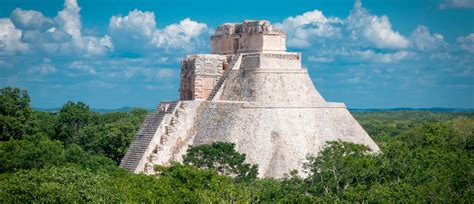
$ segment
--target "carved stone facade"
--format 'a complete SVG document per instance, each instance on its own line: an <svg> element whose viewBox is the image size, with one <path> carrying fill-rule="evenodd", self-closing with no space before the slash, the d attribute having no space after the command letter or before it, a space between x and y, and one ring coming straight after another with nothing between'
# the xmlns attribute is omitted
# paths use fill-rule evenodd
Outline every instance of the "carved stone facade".
<svg viewBox="0 0 474 204"><path fill-rule="evenodd" d="M301 65L301 53L286 52L285 43L285 34L272 26L268 21L245 21L241 24L227 23L219 26L211 40L212 46L212 54L189 55L182 61L180 91L180 101L164 103L153 113L147 116L122 162L121 166L135 173L145 173L150 174L154 173L153 165L170 165L172 161L180 161L190 145L198 145L221 141L234 143L237 151L246 154L246 161L258 165L259 177L282 177L291 170L301 170L308 155L317 155L321 150L327 141L341 140L366 145L376 152L380 149L352 116L343 103L327 102L318 92L306 70ZM300 171L301 177L306 175Z"/></svg>
<svg viewBox="0 0 474 204"><path fill-rule="evenodd" d="M202 55L192 55L188 56L183 60L181 65L180 86L180 100L206 100L209 96L216 84L218 80L222 75L224 70L228 68L228 62L226 56L220 55L200 54Z"/></svg>
<svg viewBox="0 0 474 204"><path fill-rule="evenodd" d="M252 55L246 55L245 63L258 63L253 67L257 67L260 59L267 61L261 63L273 61L280 61L287 65L292 62L296 63L295 66L279 66L284 68L293 67L300 67L300 53L286 53L285 40L286 34L270 25L269 21L252 21L246 20L242 24L232 23L227 23L218 27L215 33L211 38L212 49L211 54L188 55L182 62L181 66L180 85L180 100L204 100L208 99L224 70L229 69L229 64L236 53L256 53L252 62ZM269 52L272 54L264 54L265 58L261 57L264 52Z"/></svg>
<svg viewBox="0 0 474 204"><path fill-rule="evenodd" d="M215 33L211 38L211 54L231 54L257 52L286 52L286 47L285 42L286 34L270 25L269 21L244 21L242 24L228 23L222 25L218 27Z"/></svg>

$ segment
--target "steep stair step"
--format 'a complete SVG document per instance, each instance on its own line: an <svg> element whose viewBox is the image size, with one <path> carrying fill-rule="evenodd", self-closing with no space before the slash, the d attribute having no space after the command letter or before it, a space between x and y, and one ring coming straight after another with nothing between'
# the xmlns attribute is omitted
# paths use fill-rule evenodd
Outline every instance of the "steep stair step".
<svg viewBox="0 0 474 204"><path fill-rule="evenodd" d="M176 108L178 102L171 102L166 109L167 110L162 110L158 107L156 111L147 115L144 120L128 150L122 160L120 164L121 167L133 172L136 168L152 139L163 119L165 115L173 112Z"/></svg>

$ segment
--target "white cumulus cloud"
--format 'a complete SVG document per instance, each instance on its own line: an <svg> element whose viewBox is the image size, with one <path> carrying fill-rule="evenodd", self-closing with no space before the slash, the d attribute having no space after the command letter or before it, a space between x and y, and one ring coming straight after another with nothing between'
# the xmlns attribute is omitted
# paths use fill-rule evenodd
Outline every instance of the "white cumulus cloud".
<svg viewBox="0 0 474 204"><path fill-rule="evenodd" d="M131 11L125 16L112 16L109 22L109 32L117 49L130 51L139 53L151 49L178 49L186 51L192 51L204 46L204 41L207 41L202 37L207 37L208 29L206 24L197 22L187 18L183 20L178 24L172 24L167 26L163 29L158 29L156 26L155 16L153 12L136 10Z"/></svg>
<svg viewBox="0 0 474 204"><path fill-rule="evenodd" d="M40 12L32 10L24 10L20 8L17 8L11 13L10 18L18 28L23 29L35 29L33 30L40 29L44 30L43 29L51 27L55 25L55 21L52 19L45 16Z"/></svg>
<svg viewBox="0 0 474 204"><path fill-rule="evenodd" d="M365 62L382 63L389 63L406 59L411 56L408 50L411 46L409 39L393 29L388 17L373 15L367 9L363 8L360 1L356 1L348 17L344 18L330 17L324 15L321 11L317 10L304 13L302 15L292 16L285 19L280 23L274 25L287 33L287 43L288 47L301 48L307 49L307 53L313 53L307 58L309 62L320 63L329 63L337 61ZM428 33L429 37L441 37L436 34L432 35Z"/></svg>
<svg viewBox="0 0 474 204"><path fill-rule="evenodd" d="M460 48L469 52L474 53L474 33L472 33L466 36L462 36L457 38L457 43Z"/></svg>
<svg viewBox="0 0 474 204"><path fill-rule="evenodd" d="M186 18L178 24L174 24L168 25L165 29L161 30L156 30L154 33L153 38L151 43L157 47L172 48L176 48L183 49L188 51L192 51L193 49L203 45L202 39L199 38L204 34L208 33L208 28L206 24L193 21L189 18Z"/></svg>
<svg viewBox="0 0 474 204"><path fill-rule="evenodd" d="M351 37L356 41L363 40L373 44L376 48L397 49L403 49L409 47L409 41L403 36L397 32L392 29L392 26L387 16L376 16L369 13L366 9L362 7L362 3L358 0L355 4L353 9L350 15L347 20L347 27L351 33Z"/></svg>
<svg viewBox="0 0 474 204"><path fill-rule="evenodd" d="M79 12L80 12L80 8L78 5L76 0L66 0L64 4L64 9L58 13L58 14L55 18L61 29L63 30L74 38L80 38L81 36L81 26L82 28Z"/></svg>
<svg viewBox="0 0 474 204"><path fill-rule="evenodd" d="M149 42L151 41L153 33L155 32L156 26L155 16L153 12L143 12L136 9L129 12L127 16L112 16L109 22L109 32L117 49L122 50L138 51L150 46Z"/></svg>
<svg viewBox="0 0 474 204"><path fill-rule="evenodd" d="M436 50L447 46L447 44L444 40L444 37L440 34L436 34L438 33L431 34L428 28L424 26L418 26L413 32L410 37L410 41L411 41L414 48L421 51L425 51Z"/></svg>
<svg viewBox="0 0 474 204"><path fill-rule="evenodd" d="M356 50L352 52L354 55L359 57L364 60L367 61L378 63L391 63L399 61L404 59L410 56L411 52L405 51L404 50L391 53L378 53L372 50L366 50L362 51Z"/></svg>
<svg viewBox="0 0 474 204"><path fill-rule="evenodd" d="M335 17L331 17L327 18L322 12L318 10L307 12L301 15L286 18L282 23L276 23L275 26L287 32L288 46L303 48L311 45L311 40L317 37L330 37L339 34L340 30L341 29L337 26L343 22L340 19Z"/></svg>
<svg viewBox="0 0 474 204"><path fill-rule="evenodd" d="M14 54L18 52L23 52L27 50L28 49L28 45L27 44L22 42L21 40L22 32L21 30L17 29L10 19L6 18L0 18L0 55L3 54Z"/></svg>
<svg viewBox="0 0 474 204"><path fill-rule="evenodd" d="M95 56L105 54L114 49L110 38L106 35L101 37L86 35L82 35L82 26L80 12L80 8L76 0L66 0L64 4L64 9L58 12L58 15L53 18L47 17L40 12L32 10L25 10L18 8L14 10L8 19L3 19L1 24L10 24L5 26L0 26L0 31L2 35L0 40L0 44L7 44L6 49L0 49L0 54L8 53L15 49L34 54L57 55L82 54L80 56Z"/></svg>

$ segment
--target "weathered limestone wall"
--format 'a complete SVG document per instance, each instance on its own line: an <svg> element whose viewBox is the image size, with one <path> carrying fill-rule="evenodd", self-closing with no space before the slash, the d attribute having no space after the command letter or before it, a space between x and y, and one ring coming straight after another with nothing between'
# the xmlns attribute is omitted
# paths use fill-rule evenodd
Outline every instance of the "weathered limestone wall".
<svg viewBox="0 0 474 204"><path fill-rule="evenodd" d="M185 58L182 62L180 79L180 100L205 100L209 96L222 73L226 69L228 65L227 56L221 55L203 54L198 55L190 55Z"/></svg>
<svg viewBox="0 0 474 204"><path fill-rule="evenodd" d="M312 103L325 104L324 100L314 87L310 78L306 70L301 69L299 70L264 70L255 69L251 70L230 70L222 88L222 93L217 100L230 101L268 102L282 102L291 103L295 102L302 103Z"/></svg>
<svg viewBox="0 0 474 204"><path fill-rule="evenodd" d="M247 35L243 35L239 40L239 48L237 52L241 53L252 52L261 52L263 49L264 42L263 41L263 35L253 34L245 34Z"/></svg>
<svg viewBox="0 0 474 204"><path fill-rule="evenodd" d="M171 164L171 161L175 161L182 162L182 155L186 153L188 146L191 145L196 131L195 126L198 120L197 113L202 102L200 101L180 101L173 112L165 117L157 130L153 139L149 145L138 166L134 173L145 173L149 174L154 173L153 166L157 164L167 166Z"/></svg>
<svg viewBox="0 0 474 204"><path fill-rule="evenodd" d="M239 46L239 42L238 37L228 36L226 37L217 37L211 40L211 45L212 49L211 53L214 54L220 54L224 55L229 54L236 54Z"/></svg>
<svg viewBox="0 0 474 204"><path fill-rule="evenodd" d="M262 51L264 52L268 51L279 52L285 52L286 50L286 35L282 34L279 34L275 35L262 35L263 39L262 39L264 43L263 44Z"/></svg>
<svg viewBox="0 0 474 204"><path fill-rule="evenodd" d="M238 42L239 47L238 48L237 53L241 53L262 52L285 52L286 50L285 40L286 36L278 33L274 34L246 34L241 37Z"/></svg>
<svg viewBox="0 0 474 204"><path fill-rule="evenodd" d="M175 150L173 156L166 157L179 161L185 153L189 144L196 145L206 144L218 141L235 142L237 151L246 154L247 162L259 164L259 177L282 177L292 169L300 170L308 155L317 154L326 141L340 140L368 145L375 151L379 150L377 146L370 138L342 104L329 104L325 107L318 104L311 105L305 104L300 105L296 104L292 105L281 103L270 104L266 103L213 102L203 101L199 106L194 118L200 118L194 122L193 128L188 129L191 136L187 137L186 145L181 146Z"/></svg>
<svg viewBox="0 0 474 204"><path fill-rule="evenodd" d="M161 143L157 147L156 160L153 162L155 163L166 166L171 164L171 161L175 161L182 162L182 157L177 157L174 155L179 155L180 151L185 146L186 147L192 144L192 137L195 133L195 125L198 119L196 116L200 106L202 102L198 101L182 101L176 112L174 119L167 132L163 135Z"/></svg>
<svg viewBox="0 0 474 204"><path fill-rule="evenodd" d="M166 129L170 126L172 120L176 112L177 111L172 111L172 113L170 114L165 114L154 135L153 138L146 149L142 157L141 158L139 163L134 171L134 173L140 173L150 171L150 169L153 169L153 165L149 164L156 158L153 157L153 153L157 150L162 142L163 138L167 133ZM180 106L180 102L178 102L178 106Z"/></svg>
<svg viewBox="0 0 474 204"><path fill-rule="evenodd" d="M293 70L291 69L298 70L302 70L301 66L300 53L263 53L259 52L261 53L256 53L242 54L242 61L240 69L248 70L253 69L272 69Z"/></svg>
<svg viewBox="0 0 474 204"><path fill-rule="evenodd" d="M268 21L246 21L241 24L229 23L219 26L215 33L211 38L211 54L221 54L223 55L228 54L258 52L286 52L286 34L271 26Z"/></svg>

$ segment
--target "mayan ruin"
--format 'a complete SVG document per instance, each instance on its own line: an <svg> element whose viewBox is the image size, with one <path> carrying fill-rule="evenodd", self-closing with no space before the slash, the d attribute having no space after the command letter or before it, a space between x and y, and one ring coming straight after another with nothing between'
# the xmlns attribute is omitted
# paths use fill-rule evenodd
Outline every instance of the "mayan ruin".
<svg viewBox="0 0 474 204"><path fill-rule="evenodd" d="M293 52L286 52L285 33L272 26L268 21L261 20L238 23L226 23L218 27L211 39L211 54L198 54L186 56L183 60L181 66L179 96L180 100L173 102L161 102L157 109L146 117L128 150L121 162L120 166L132 172L150 174L154 172L153 165L170 165L172 161L180 161L190 145L208 144L217 141L231 142L235 144L236 150L245 154L248 163L258 164L259 177L269 177L280 178L293 169L300 170L308 155L317 155L326 142L341 140L366 145L376 152L380 149L352 116L343 103L326 102L316 89L306 69L301 67L301 53Z"/></svg>

